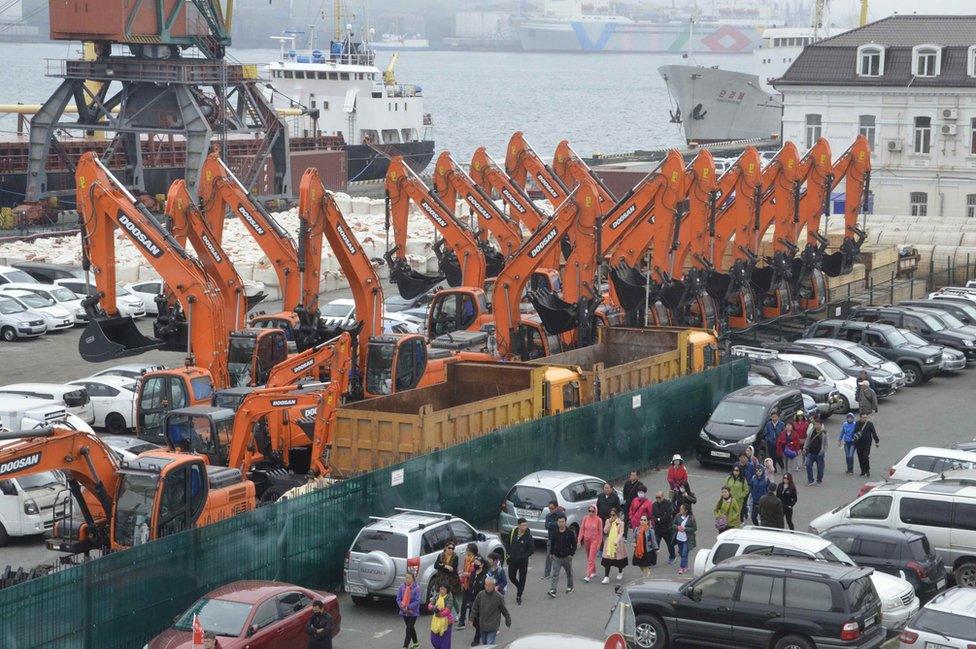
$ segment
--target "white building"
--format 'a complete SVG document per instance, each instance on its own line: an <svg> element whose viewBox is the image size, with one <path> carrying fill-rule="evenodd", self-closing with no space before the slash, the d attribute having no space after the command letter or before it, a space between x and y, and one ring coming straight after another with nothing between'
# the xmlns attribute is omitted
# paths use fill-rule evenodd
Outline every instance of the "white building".
<svg viewBox="0 0 976 649"><path fill-rule="evenodd" d="M772 84L783 96L783 138L808 147L820 136L826 137L839 155L858 133L864 134L873 145L871 184L875 213L926 216L976 216L976 16L895 15L806 47L782 77Z"/></svg>

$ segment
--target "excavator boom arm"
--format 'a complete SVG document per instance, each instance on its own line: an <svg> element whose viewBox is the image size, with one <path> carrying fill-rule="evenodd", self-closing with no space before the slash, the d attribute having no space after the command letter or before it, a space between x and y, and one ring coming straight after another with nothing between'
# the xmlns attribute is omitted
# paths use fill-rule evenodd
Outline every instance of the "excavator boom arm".
<svg viewBox="0 0 976 649"><path fill-rule="evenodd" d="M557 146L554 155L551 169L563 182L568 187L574 187L585 180L593 181L596 185L601 205L607 207L612 205L617 201L603 182L589 167L585 162L575 151L567 140L562 140Z"/></svg>
<svg viewBox="0 0 976 649"><path fill-rule="evenodd" d="M473 182L486 192L495 191L509 208L509 216L515 219L527 228L530 232L536 230L547 217L534 204L522 187L514 183L489 155L484 147L479 147L473 155L470 167L469 175Z"/></svg>
<svg viewBox="0 0 976 649"><path fill-rule="evenodd" d="M506 154L505 170L511 180L524 189L529 177L554 208L558 208L568 198L570 191L559 177L541 158L528 143L521 132L515 132L510 139Z"/></svg>
<svg viewBox="0 0 976 649"><path fill-rule="evenodd" d="M343 394L347 391L349 378L349 360L351 356L351 334L344 332L337 337L290 357L274 366L269 375L266 384L267 388L282 387L296 384L301 380L307 378L317 379L318 368L329 365L331 372L331 382L337 382Z"/></svg>
<svg viewBox="0 0 976 649"><path fill-rule="evenodd" d="M726 249L734 237L736 250L744 240L752 240L751 232L755 221L756 200L761 189L761 179L762 165L760 155L754 147L747 147L731 167L719 177L717 184L719 206L715 219L715 234L711 241L711 250L707 257L717 270L725 270L724 257Z"/></svg>

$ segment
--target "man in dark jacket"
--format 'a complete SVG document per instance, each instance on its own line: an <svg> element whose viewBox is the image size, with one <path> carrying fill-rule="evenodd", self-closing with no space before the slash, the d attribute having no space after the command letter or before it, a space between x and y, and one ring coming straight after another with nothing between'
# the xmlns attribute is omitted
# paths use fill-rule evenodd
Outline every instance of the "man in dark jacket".
<svg viewBox="0 0 976 649"><path fill-rule="evenodd" d="M627 530L628 526L628 515L631 503L637 496L638 491L643 491L646 493L647 489L639 479L637 470L631 470L627 481L625 481L623 486L624 506L621 512L621 517L624 523L624 529Z"/></svg>
<svg viewBox="0 0 976 649"><path fill-rule="evenodd" d="M674 506L671 500L667 499L662 491L658 491L655 495L655 500L652 506L652 513L654 530L659 543L663 542L667 547L669 555L668 563L672 565L676 557L674 539L672 533L672 523L675 512Z"/></svg>
<svg viewBox="0 0 976 649"><path fill-rule="evenodd" d="M545 517L545 525L547 532L547 555L542 580L550 578L552 567L552 558L551 546L553 534L557 528L557 520L560 515L565 516L565 509L559 506L557 501L553 500L548 503L548 511Z"/></svg>
<svg viewBox="0 0 976 649"><path fill-rule="evenodd" d="M334 621L331 615L325 611L324 603L320 601L315 601L312 606L312 615L306 627L306 632L309 638L308 649L332 649L332 636Z"/></svg>
<svg viewBox="0 0 976 649"><path fill-rule="evenodd" d="M508 555L508 571L509 579L516 588L516 604L521 605L526 580L529 557L534 553L534 541L525 518L519 518L517 527L512 529L507 537Z"/></svg>
<svg viewBox="0 0 976 649"><path fill-rule="evenodd" d="M770 414L770 418L764 426L762 440L764 444L764 457L773 458L774 462L774 467L778 464L776 452L776 441L785 428L785 424L780 418L778 412L774 411Z"/></svg>
<svg viewBox="0 0 976 649"><path fill-rule="evenodd" d="M870 476L870 456L872 440L876 446L879 446L879 439L873 423L869 419L867 412L860 412L859 420L855 425L854 434L853 438L861 472L860 475L865 477Z"/></svg>
<svg viewBox="0 0 976 649"><path fill-rule="evenodd" d="M572 560L577 548L577 535L567 527L566 517L564 513L560 513L557 520L557 528L551 537L551 545L550 554L552 558L553 570L551 577L550 589L547 594L552 598L556 598L556 590L561 569L565 569L567 576L567 587L565 592L568 594L574 591Z"/></svg>
<svg viewBox="0 0 976 649"><path fill-rule="evenodd" d="M776 494L776 485L770 483L766 494L759 500L759 519L762 526L774 528L783 529L785 525L785 515L782 502Z"/></svg>
<svg viewBox="0 0 976 649"><path fill-rule="evenodd" d="M472 643L472 647L482 642L488 645L495 645L498 631L503 615L507 627L511 627L511 617L506 607L504 598L496 589L494 580L490 577L485 580L484 590L477 595L473 604L471 615L480 633L480 638L476 637Z"/></svg>
<svg viewBox="0 0 976 649"><path fill-rule="evenodd" d="M602 492L597 498L597 512L603 523L605 524L611 509L615 508L619 511L622 511L621 508L620 498L610 483L604 483Z"/></svg>

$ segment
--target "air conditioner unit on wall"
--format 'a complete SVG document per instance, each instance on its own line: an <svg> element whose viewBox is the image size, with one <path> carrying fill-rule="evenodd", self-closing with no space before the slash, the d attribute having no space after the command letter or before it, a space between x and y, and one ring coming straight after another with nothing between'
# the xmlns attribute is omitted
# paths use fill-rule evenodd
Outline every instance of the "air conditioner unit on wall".
<svg viewBox="0 0 976 649"><path fill-rule="evenodd" d="M887 143L887 148L889 152L901 152L903 149L903 144L901 140L889 140Z"/></svg>
<svg viewBox="0 0 976 649"><path fill-rule="evenodd" d="M955 137L957 134L957 125L953 124L943 124L941 127L941 135L948 137Z"/></svg>
<svg viewBox="0 0 976 649"><path fill-rule="evenodd" d="M958 110L955 108L945 108L941 110L942 118L946 120L956 120L958 117Z"/></svg>

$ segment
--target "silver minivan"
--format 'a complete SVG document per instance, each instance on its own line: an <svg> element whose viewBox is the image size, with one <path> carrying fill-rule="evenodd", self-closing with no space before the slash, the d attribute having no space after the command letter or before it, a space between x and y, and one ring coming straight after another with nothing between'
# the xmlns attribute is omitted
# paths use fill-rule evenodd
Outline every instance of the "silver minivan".
<svg viewBox="0 0 976 649"><path fill-rule="evenodd" d="M548 536L545 526L545 519L549 502L555 500L565 511L568 526L578 532L580 523L587 514L589 506L595 504L606 481L600 478L583 474L552 470L543 470L529 474L517 482L509 491L502 505L499 520L499 530L503 536L516 527L519 518L524 517L527 521L533 538L540 540L547 540ZM618 491L618 496L623 504L623 495Z"/></svg>
<svg viewBox="0 0 976 649"><path fill-rule="evenodd" d="M362 604L374 599L394 599L408 569L415 573L417 583L427 600L431 596L430 583L435 573L434 567L437 559L448 543L454 543L457 555L462 561L467 544L477 544L481 556L485 557L496 551L504 557L505 550L498 536L477 530L465 521L449 514L397 508L391 517L371 517L371 522L359 531L347 555L344 570L344 588L355 604Z"/></svg>
<svg viewBox="0 0 976 649"><path fill-rule="evenodd" d="M849 503L819 516L810 523L810 531L818 534L841 524L856 523L870 524L896 529L906 529L925 534L932 548L953 572L958 586L976 587L976 487L969 478L948 475L943 478L920 481L884 483Z"/></svg>

